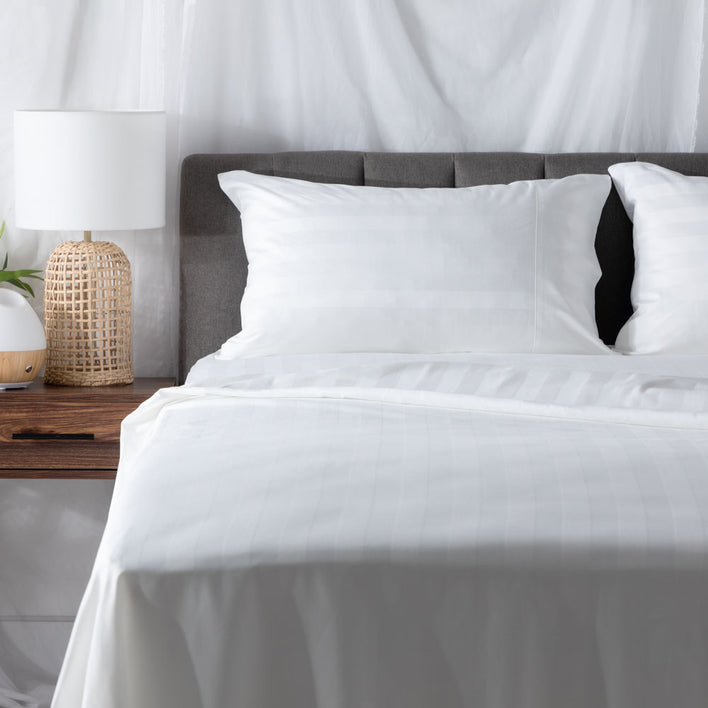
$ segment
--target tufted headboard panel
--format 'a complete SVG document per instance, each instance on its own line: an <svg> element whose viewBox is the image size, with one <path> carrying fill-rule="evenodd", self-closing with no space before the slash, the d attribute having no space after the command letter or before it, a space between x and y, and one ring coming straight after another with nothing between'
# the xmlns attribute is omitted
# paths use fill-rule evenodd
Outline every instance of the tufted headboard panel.
<svg viewBox="0 0 708 708"><path fill-rule="evenodd" d="M180 220L180 326L179 381L183 381L192 364L199 358L215 350L229 337L241 329L239 304L246 284L247 263L243 246L238 212L219 188L216 176L221 172L237 169L314 181L358 185L410 187L460 187L545 178L558 178L579 173L604 173L613 163L637 160L653 162L686 174L708 176L708 153L582 153L544 154L504 152L456 153L379 153L344 151L220 154L195 154L184 159L181 171ZM597 233L596 248L603 274L596 291L596 316L600 335L606 343L613 343L619 329L632 312L630 293L634 264L631 224L613 187L603 212Z"/></svg>

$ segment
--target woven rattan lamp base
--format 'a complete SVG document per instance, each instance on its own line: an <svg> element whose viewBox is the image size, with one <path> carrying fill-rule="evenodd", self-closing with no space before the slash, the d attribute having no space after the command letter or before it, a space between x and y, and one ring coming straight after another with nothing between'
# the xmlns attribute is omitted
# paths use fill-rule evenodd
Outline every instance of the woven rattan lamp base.
<svg viewBox="0 0 708 708"><path fill-rule="evenodd" d="M60 385L91 386L132 383L133 378L131 318L131 278L129 261L121 249L111 242L75 241L60 244L52 253L47 264L45 278L45 323L47 343L47 356L44 379L48 383Z"/></svg>

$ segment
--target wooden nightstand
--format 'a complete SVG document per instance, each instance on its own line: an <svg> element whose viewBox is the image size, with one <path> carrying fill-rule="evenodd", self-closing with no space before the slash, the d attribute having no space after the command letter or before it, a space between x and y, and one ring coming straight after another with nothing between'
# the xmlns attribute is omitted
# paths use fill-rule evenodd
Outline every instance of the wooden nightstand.
<svg viewBox="0 0 708 708"><path fill-rule="evenodd" d="M125 386L83 387L53 386L35 382L27 389L0 391L0 478L115 478L119 457L120 422L131 412L158 389L174 385L174 378L141 378Z"/></svg>

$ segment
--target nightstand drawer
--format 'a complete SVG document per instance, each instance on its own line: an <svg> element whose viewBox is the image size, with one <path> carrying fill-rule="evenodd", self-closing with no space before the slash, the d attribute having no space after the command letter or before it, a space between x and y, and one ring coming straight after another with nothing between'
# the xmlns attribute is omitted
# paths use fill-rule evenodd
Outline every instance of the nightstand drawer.
<svg viewBox="0 0 708 708"><path fill-rule="evenodd" d="M72 401L46 400L13 401L10 394L2 402L4 414L0 420L0 467L7 469L23 468L30 469L63 469L68 467L106 469L115 468L118 462L120 425L123 418L136 406L129 404L106 406L101 404L100 397L88 395L80 400Z"/></svg>
<svg viewBox="0 0 708 708"><path fill-rule="evenodd" d="M0 469L117 469L119 455L119 442L104 442L93 440L49 439L41 440L14 440L10 442L0 442Z"/></svg>
<svg viewBox="0 0 708 708"><path fill-rule="evenodd" d="M121 421L159 388L172 385L172 379L137 379L134 384L114 387L58 387L36 384L23 391L6 391L0 397L0 477L15 476L51 476L55 477L104 476L102 471L115 471L118 465Z"/></svg>
<svg viewBox="0 0 708 708"><path fill-rule="evenodd" d="M130 404L119 406L101 406L99 400L92 406L90 401L54 401L40 400L17 402L5 399L2 404L4 414L0 419L0 442L7 442L24 439L49 439L53 436L60 436L69 439L80 439L107 442L119 441L120 421L136 407Z"/></svg>

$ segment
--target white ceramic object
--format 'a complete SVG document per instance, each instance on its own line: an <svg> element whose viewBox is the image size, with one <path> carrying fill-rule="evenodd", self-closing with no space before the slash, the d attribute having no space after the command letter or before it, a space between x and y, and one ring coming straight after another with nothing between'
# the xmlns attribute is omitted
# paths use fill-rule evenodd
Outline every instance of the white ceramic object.
<svg viewBox="0 0 708 708"><path fill-rule="evenodd" d="M46 350L46 342L44 329L40 320L25 298L18 293L5 288L0 288L0 390L26 387L38 374L44 362Z"/></svg>

